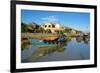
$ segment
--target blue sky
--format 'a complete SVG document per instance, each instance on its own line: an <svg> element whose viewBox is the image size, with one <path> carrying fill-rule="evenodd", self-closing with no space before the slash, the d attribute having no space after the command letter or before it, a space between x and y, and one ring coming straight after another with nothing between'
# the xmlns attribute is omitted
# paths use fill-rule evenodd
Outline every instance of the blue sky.
<svg viewBox="0 0 100 73"><path fill-rule="evenodd" d="M46 22L54 22L59 23L67 27L69 27L79 30L83 31L88 32L90 28L90 13L84 13L80 12L82 13L76 12L63 12L49 11L43 11L29 10L21 10L21 22L29 23L34 22L40 25Z"/></svg>

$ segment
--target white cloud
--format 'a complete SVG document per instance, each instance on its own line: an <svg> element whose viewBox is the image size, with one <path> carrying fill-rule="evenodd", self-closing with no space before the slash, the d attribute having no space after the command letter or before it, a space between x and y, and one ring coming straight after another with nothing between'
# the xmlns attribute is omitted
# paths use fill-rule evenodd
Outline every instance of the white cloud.
<svg viewBox="0 0 100 73"><path fill-rule="evenodd" d="M42 20L50 22L58 22L59 21L57 17L53 16L50 16L42 18Z"/></svg>

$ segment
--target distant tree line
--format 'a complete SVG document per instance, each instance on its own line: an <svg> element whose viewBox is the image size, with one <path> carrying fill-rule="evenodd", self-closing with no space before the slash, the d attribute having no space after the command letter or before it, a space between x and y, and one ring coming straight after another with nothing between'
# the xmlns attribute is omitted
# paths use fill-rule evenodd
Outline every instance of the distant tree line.
<svg viewBox="0 0 100 73"><path fill-rule="evenodd" d="M21 32L25 32L36 33L52 33L50 29L45 30L39 25L34 22L27 24L22 22L21 25ZM63 31L59 30L57 30L55 31L59 34L68 33L66 34L71 34L72 32L72 30L76 32L76 34L81 33L82 34L84 32L80 31L66 27Z"/></svg>
<svg viewBox="0 0 100 73"><path fill-rule="evenodd" d="M22 22L21 25L21 32L25 32L36 33L44 33L42 32L47 33L51 33L51 30L47 29L49 30L44 30L42 27L37 24L33 22L34 23L27 24Z"/></svg>

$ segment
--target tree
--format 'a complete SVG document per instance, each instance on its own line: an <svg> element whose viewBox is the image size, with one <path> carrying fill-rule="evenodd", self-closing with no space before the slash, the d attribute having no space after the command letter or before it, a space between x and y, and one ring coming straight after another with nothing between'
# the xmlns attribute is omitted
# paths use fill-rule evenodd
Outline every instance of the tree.
<svg viewBox="0 0 100 73"><path fill-rule="evenodd" d="M27 26L26 24L22 22L21 25L21 32L27 32L28 31Z"/></svg>
<svg viewBox="0 0 100 73"><path fill-rule="evenodd" d="M34 31L36 27L35 25L29 24L28 26L27 24L28 32L34 32Z"/></svg>
<svg viewBox="0 0 100 73"><path fill-rule="evenodd" d="M45 30L48 32L46 33L51 33L51 30L49 29Z"/></svg>

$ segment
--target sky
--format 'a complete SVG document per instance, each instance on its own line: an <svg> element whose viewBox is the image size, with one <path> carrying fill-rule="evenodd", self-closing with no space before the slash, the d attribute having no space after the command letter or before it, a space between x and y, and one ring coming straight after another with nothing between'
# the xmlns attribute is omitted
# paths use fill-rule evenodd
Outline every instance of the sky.
<svg viewBox="0 0 100 73"><path fill-rule="evenodd" d="M54 11L47 11L33 10L21 10L21 22L27 23L31 23L34 22L40 25L41 25L46 22L53 22L58 23L66 27L68 27L72 28L86 32L89 32L90 28L90 13L88 13L80 12L82 13L78 12L60 12L56 11L58 12Z"/></svg>

